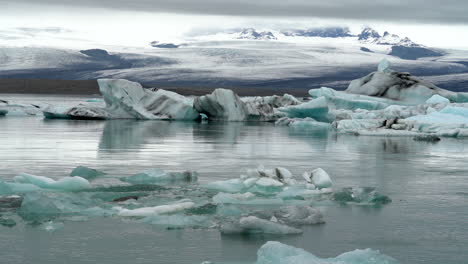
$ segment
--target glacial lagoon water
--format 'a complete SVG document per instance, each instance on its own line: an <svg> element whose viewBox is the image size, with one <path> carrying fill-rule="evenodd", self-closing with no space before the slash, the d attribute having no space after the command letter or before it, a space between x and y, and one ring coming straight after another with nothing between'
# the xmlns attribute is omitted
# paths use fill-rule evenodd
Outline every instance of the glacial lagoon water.
<svg viewBox="0 0 468 264"><path fill-rule="evenodd" d="M314 131L301 131L266 123L207 123L119 120L105 121L44 120L39 117L2 117L0 121L0 179L7 180L23 172L57 178L67 176L73 168L81 165L105 171L108 175L93 181L93 185L112 185L120 182L118 178L154 168L174 171L193 170L199 172L199 182L206 183L217 180L236 178L247 169L262 164L266 167L284 166L296 175L301 175L303 171L320 167L326 170L334 181L334 188L366 186L374 187L391 198L393 203L377 208L351 205L331 206L322 209L326 223L322 225L304 226L304 234L289 236L225 236L215 229L165 230L152 225L109 217L78 221L65 221L63 229L51 233L20 221L13 227L0 226L0 263L114 263L199 263L206 261L229 263L251 263L255 261L258 248L268 241L273 240L304 249L321 257L331 257L359 248L374 248L405 263L458 264L468 262L468 140L444 138L438 143L418 142L406 137L396 138L353 136ZM44 101L66 102L79 101L83 98L43 97ZM16 96L17 101L39 100L33 97Z"/></svg>

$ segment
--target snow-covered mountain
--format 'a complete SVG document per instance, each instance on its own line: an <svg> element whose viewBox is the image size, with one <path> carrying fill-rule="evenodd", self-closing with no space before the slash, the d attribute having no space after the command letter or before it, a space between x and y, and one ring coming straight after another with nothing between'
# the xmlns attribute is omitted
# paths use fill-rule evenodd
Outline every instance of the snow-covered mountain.
<svg viewBox="0 0 468 264"><path fill-rule="evenodd" d="M390 34L389 32L385 31L383 35L381 35L375 30L371 28L367 27L357 36L358 40L362 43L382 45L402 46L409 47L421 47L423 46L412 41L408 37L402 38L395 34Z"/></svg>
<svg viewBox="0 0 468 264"><path fill-rule="evenodd" d="M259 40L277 40L277 39L273 33L269 31L258 31L253 28L246 28L237 34L236 38L239 39Z"/></svg>

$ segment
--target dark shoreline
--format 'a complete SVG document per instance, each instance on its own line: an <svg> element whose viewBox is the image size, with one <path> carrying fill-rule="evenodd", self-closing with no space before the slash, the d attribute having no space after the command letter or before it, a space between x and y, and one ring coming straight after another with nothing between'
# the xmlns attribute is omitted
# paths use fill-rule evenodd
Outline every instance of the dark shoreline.
<svg viewBox="0 0 468 264"><path fill-rule="evenodd" d="M96 80L64 80L42 79L0 79L0 94L33 94L68 95L98 95L100 94L98 85ZM308 96L308 90L311 88L279 88L257 87L222 87L232 90L241 96L257 96L280 95L287 93L298 97ZM176 92L182 95L203 95L211 93L217 87L156 87L158 88Z"/></svg>

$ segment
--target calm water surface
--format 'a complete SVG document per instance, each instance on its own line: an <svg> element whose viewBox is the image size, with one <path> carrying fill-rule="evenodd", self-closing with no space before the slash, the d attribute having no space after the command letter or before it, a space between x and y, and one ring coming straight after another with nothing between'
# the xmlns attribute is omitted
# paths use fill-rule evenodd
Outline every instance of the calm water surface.
<svg viewBox="0 0 468 264"><path fill-rule="evenodd" d="M268 123L208 123L118 120L112 121L80 121L46 120L36 117L0 117L0 179L10 179L22 172L57 178L68 175L75 166L82 165L99 169L109 173L107 177L97 180L94 184L112 184L118 182L117 178L153 168L178 171L183 170L197 170L200 175L199 181L203 183L223 179L236 178L247 169L262 164L267 167L284 166L298 176L304 171L319 167L324 169L333 177L336 188L355 186L372 186L393 199L392 203L379 209L354 206L330 207L324 211L326 225L304 227L304 234L297 236L273 237L243 237L221 236L218 230L162 230L150 225L105 218L82 222L66 222L64 229L54 233L48 233L31 226L20 223L12 228L0 226L0 263L114 263L200 263L205 260L248 263L255 260L258 248L269 240L275 240L304 249L322 257L330 257L359 248L374 248L405 263L458 264L468 262L468 140L445 139L435 144L414 141L410 138L396 138L337 136L330 133L298 131ZM83 98L42 97L43 100L68 103L78 101ZM37 98L24 96L10 96L20 101L37 100Z"/></svg>

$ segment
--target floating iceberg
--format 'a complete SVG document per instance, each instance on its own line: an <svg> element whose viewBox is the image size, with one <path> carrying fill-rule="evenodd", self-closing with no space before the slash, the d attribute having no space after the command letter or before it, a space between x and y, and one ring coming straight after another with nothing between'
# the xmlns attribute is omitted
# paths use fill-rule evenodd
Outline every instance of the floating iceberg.
<svg viewBox="0 0 468 264"><path fill-rule="evenodd" d="M468 93L457 93L442 89L430 83L417 78L408 73L397 72L389 69L390 65L387 65L384 60L379 66L379 70L359 79L352 81L346 91L348 93L365 95L377 97L381 97L404 102L410 104L423 104L434 95L439 95L450 100L452 102L467 102L468 97Z"/></svg>
<svg viewBox="0 0 468 264"><path fill-rule="evenodd" d="M39 187L43 189L50 189L64 191L76 191L86 189L90 187L89 181L81 177L76 176L63 178L59 180L55 180L47 177L41 176L37 176L25 173L23 173L18 176L14 177L15 182L22 184L31 184Z"/></svg>
<svg viewBox="0 0 468 264"><path fill-rule="evenodd" d="M324 259L316 256L302 249L286 245L279 242L269 241L260 248L257 253L257 260L256 264L398 264L399 262L393 258L380 253L381 252L372 249L356 250L342 254L334 258Z"/></svg>
<svg viewBox="0 0 468 264"><path fill-rule="evenodd" d="M202 96L195 98L194 103L194 108L200 113L207 115L209 119L214 119L232 121L243 121L247 119L249 113L247 107L243 101L232 90L224 89L216 89L213 93L208 95Z"/></svg>
<svg viewBox="0 0 468 264"><path fill-rule="evenodd" d="M155 92L149 89L145 89L138 83L120 79L99 79L98 82L100 91L106 104L106 110L111 114L112 118L156 119L192 120L199 118L199 113L194 109L192 100L176 93L160 89Z"/></svg>
<svg viewBox="0 0 468 264"><path fill-rule="evenodd" d="M309 117L314 119L320 121L328 122L335 119L329 115L329 106L326 97L322 96L312 100L308 102L297 105L279 108L278 110L287 114L291 118L305 118Z"/></svg>
<svg viewBox="0 0 468 264"><path fill-rule="evenodd" d="M240 218L238 222L230 223L225 224L221 226L221 232L224 234L258 234L256 233L264 234L281 235L294 234L298 234L302 233L302 230L295 228L282 224L252 216Z"/></svg>

